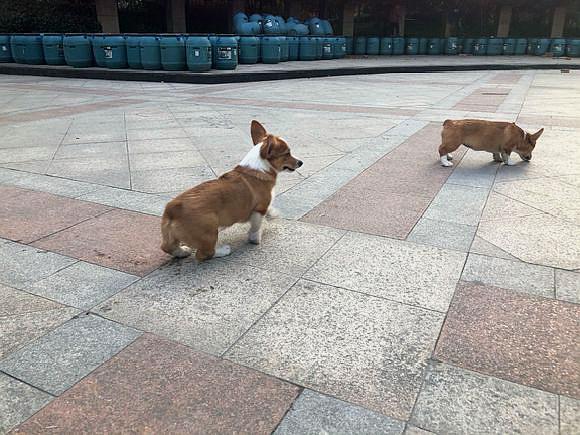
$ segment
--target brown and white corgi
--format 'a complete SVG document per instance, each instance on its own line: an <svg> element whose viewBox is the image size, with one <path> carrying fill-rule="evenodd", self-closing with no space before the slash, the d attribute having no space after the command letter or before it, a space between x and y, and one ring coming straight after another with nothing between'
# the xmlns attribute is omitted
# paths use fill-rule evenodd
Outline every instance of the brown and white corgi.
<svg viewBox="0 0 580 435"><path fill-rule="evenodd" d="M493 160L510 166L514 164L510 157L511 152L515 152L525 161L530 161L537 141L543 132L543 128L532 134L526 132L512 122L502 122L466 119L467 120L447 120L443 123L442 138L442 143L439 148L440 161L442 166L452 166L453 164L449 161L452 157L451 153L463 145L477 151L486 151L493 154Z"/></svg>
<svg viewBox="0 0 580 435"><path fill-rule="evenodd" d="M238 166L214 180L205 182L184 192L172 200L166 205L161 224L162 240L161 250L175 257L188 257L196 249L196 258L199 262L216 257L222 257L230 254L231 250L228 245L216 247L219 229L230 226L236 223L251 222L248 238L250 243L259 244L261 240L261 229L264 216L272 210L270 206L278 173L285 170L294 171L304 163L292 156L288 144L281 138L268 133L260 123L254 120L251 124L251 134L254 145Z"/></svg>

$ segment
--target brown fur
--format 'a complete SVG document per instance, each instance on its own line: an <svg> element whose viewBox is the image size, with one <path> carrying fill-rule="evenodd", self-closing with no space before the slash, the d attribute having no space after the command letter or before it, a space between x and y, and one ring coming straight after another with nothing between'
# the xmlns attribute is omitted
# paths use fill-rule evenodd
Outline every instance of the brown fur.
<svg viewBox="0 0 580 435"><path fill-rule="evenodd" d="M494 154L494 160L507 163L509 155L513 152L517 153L523 160L528 161L532 159L532 152L538 139L543 132L543 128L533 134L527 133L514 123L467 119L465 120L447 120L443 123L442 138L442 143L439 148L439 155L444 156L454 151L463 144L468 147L478 151L486 151Z"/></svg>
<svg viewBox="0 0 580 435"><path fill-rule="evenodd" d="M163 241L160 249L171 255L184 256L181 245L197 250L195 259L202 261L213 258L220 228L230 226L236 223L247 222L254 212L265 215L272 199L271 195L276 182L277 173L285 169L293 171L303 163L293 157L286 142L278 137L267 133L263 126L256 121L252 121L251 133L254 144L262 143L259 155L270 163L272 169L265 172L238 166L216 179L201 184L182 193L167 204L162 218L161 229Z"/></svg>

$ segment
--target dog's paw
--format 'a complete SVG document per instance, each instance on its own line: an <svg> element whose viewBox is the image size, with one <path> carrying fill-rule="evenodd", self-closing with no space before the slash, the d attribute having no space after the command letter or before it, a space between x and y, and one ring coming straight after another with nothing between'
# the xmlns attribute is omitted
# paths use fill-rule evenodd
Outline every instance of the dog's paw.
<svg viewBox="0 0 580 435"><path fill-rule="evenodd" d="M447 154L447 160L453 160L453 155L451 154Z"/></svg>
<svg viewBox="0 0 580 435"><path fill-rule="evenodd" d="M515 165L515 162L510 158L509 157L505 163L507 166L511 166Z"/></svg>
<svg viewBox="0 0 580 435"><path fill-rule="evenodd" d="M248 242L253 244L257 245L261 243L261 232L259 231L255 232L250 232L248 235Z"/></svg>
<svg viewBox="0 0 580 435"><path fill-rule="evenodd" d="M280 215L279 211L274 207L270 206L267 211L266 216L271 219L275 219L279 217Z"/></svg>
<svg viewBox="0 0 580 435"><path fill-rule="evenodd" d="M218 246L215 250L214 258L218 258L227 256L231 254L231 247L228 245L221 245L223 246Z"/></svg>
<svg viewBox="0 0 580 435"><path fill-rule="evenodd" d="M185 258L191 255L192 253L192 249L186 246L180 246L180 247L176 249L172 252L172 256L176 258Z"/></svg>
<svg viewBox="0 0 580 435"><path fill-rule="evenodd" d="M442 156L440 159L440 162L443 167L449 167L453 166L453 163L447 160L446 156Z"/></svg>

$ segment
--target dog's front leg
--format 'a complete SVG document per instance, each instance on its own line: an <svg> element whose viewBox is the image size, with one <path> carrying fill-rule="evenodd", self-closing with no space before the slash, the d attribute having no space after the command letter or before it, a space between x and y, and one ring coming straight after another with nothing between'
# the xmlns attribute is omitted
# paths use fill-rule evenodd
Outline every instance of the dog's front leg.
<svg viewBox="0 0 580 435"><path fill-rule="evenodd" d="M503 151L501 153L501 158L504 164L511 166L515 164L511 158L510 155L512 153L508 153Z"/></svg>
<svg viewBox="0 0 580 435"><path fill-rule="evenodd" d="M252 212L250 219L250 229L248 235L248 241L253 244L260 244L261 240L262 233L262 229L261 229L264 217L263 213L256 212Z"/></svg>
<svg viewBox="0 0 580 435"><path fill-rule="evenodd" d="M503 161L500 153L496 152L494 152L493 155L493 159L495 162L499 162L501 163Z"/></svg>

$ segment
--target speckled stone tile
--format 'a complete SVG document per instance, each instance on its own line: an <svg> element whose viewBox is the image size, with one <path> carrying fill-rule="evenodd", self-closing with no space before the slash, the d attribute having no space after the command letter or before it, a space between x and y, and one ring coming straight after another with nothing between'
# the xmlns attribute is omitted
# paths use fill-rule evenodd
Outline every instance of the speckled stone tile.
<svg viewBox="0 0 580 435"><path fill-rule="evenodd" d="M53 399L50 395L25 384L0 372L0 433L4 434L31 416Z"/></svg>
<svg viewBox="0 0 580 435"><path fill-rule="evenodd" d="M98 217L82 223L74 227L35 242L35 246L89 262L137 275L145 275L168 261L170 257L160 250L161 239L160 228L160 218L139 213L123 210L114 210Z"/></svg>
<svg viewBox="0 0 580 435"><path fill-rule="evenodd" d="M461 279L465 281L470 281L478 283L501 287L548 298L554 298L555 294L554 289L554 273L553 269L547 267L529 264L517 261L491 257L475 254L469 254Z"/></svg>
<svg viewBox="0 0 580 435"><path fill-rule="evenodd" d="M28 243L74 225L110 210L110 208L97 204L80 201L50 194L7 186L0 186L0 236L7 239Z"/></svg>
<svg viewBox="0 0 580 435"><path fill-rule="evenodd" d="M474 226L457 224L448 222L422 218L417 223L407 238L410 241L429 245L447 249L452 249L464 252L468 252L474 237L476 227Z"/></svg>
<svg viewBox="0 0 580 435"><path fill-rule="evenodd" d="M485 188L450 184L449 183L444 185L437 195L430 204L423 217L457 224L470 225L477 225L485 204L489 190Z"/></svg>
<svg viewBox="0 0 580 435"><path fill-rule="evenodd" d="M490 257L494 257L518 261L516 258L494 245L476 235L475 236L469 250L470 253L478 254Z"/></svg>
<svg viewBox="0 0 580 435"><path fill-rule="evenodd" d="M404 428L404 423L355 405L350 404L334 398L320 394L310 390L304 390L285 417L274 433L274 435L283 435L306 434L312 435L325 434L347 435L351 434L384 435L401 435Z"/></svg>
<svg viewBox="0 0 580 435"><path fill-rule="evenodd" d="M380 413L403 420L408 418L421 384L423 371L436 339L443 318L441 314L333 287L301 280L225 354L228 359Z"/></svg>
<svg viewBox="0 0 580 435"><path fill-rule="evenodd" d="M79 313L79 310L56 303L0 284L0 360L4 357L60 325L75 315Z"/></svg>
<svg viewBox="0 0 580 435"><path fill-rule="evenodd" d="M561 270L555 270L556 288L556 298L560 300L580 304L580 272L572 272Z"/></svg>
<svg viewBox="0 0 580 435"><path fill-rule="evenodd" d="M472 433L479 433L503 435L507 433L536 434L558 434L558 404L556 395L443 364L434 364L430 368L415 407L410 423L438 434L461 435Z"/></svg>
<svg viewBox="0 0 580 435"><path fill-rule="evenodd" d="M193 351L187 347L151 336L144 336L131 345L14 431L15 434L44 434L48 427L57 427L59 434L99 433L172 433L177 434L242 433L265 434L273 431L299 392L298 387L226 361Z"/></svg>
<svg viewBox="0 0 580 435"><path fill-rule="evenodd" d="M33 342L11 354L0 362L0 370L31 385L39 388L54 395L59 395L69 388L140 335L138 331L92 315L81 314Z"/></svg>
<svg viewBox="0 0 580 435"><path fill-rule="evenodd" d="M96 313L113 320L184 343L196 349L218 355L222 353L230 346L296 281L296 277L253 267L217 260L197 264L192 258L171 263L114 296L94 309Z"/></svg>
<svg viewBox="0 0 580 435"><path fill-rule="evenodd" d="M573 399L565 396L560 396L560 435L575 435L580 433L580 400Z"/></svg>
<svg viewBox="0 0 580 435"><path fill-rule="evenodd" d="M455 251L446 250L424 245L378 237L352 233L348 233L306 273L304 277L323 283L363 292L385 298L444 312L446 311L465 260L466 254Z"/></svg>
<svg viewBox="0 0 580 435"><path fill-rule="evenodd" d="M577 340L580 335L580 307L568 303L531 296L495 287L461 283L451 305L434 354L436 358L451 364L540 389L580 398L580 351Z"/></svg>

